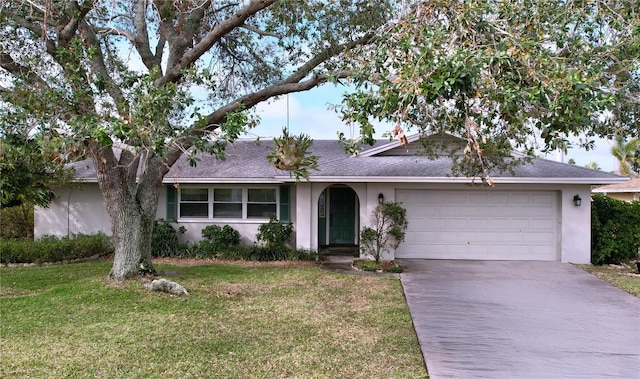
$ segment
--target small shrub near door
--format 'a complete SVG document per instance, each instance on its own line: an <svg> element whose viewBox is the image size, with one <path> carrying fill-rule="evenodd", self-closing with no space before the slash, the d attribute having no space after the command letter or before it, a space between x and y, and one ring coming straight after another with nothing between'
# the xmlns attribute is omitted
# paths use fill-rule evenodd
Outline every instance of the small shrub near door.
<svg viewBox="0 0 640 379"><path fill-rule="evenodd" d="M640 202L626 202L614 199L601 195L593 195L592 210L592 244L591 259L592 263L597 265L614 263L618 263L635 258L640 247Z"/></svg>
<svg viewBox="0 0 640 379"><path fill-rule="evenodd" d="M371 218L371 227L364 227L361 232L360 237L360 249L364 254L372 257L377 262L379 262L384 253L397 248L404 240L405 234L408 224L406 213L406 209L402 207L400 203L392 202L385 202L377 206Z"/></svg>

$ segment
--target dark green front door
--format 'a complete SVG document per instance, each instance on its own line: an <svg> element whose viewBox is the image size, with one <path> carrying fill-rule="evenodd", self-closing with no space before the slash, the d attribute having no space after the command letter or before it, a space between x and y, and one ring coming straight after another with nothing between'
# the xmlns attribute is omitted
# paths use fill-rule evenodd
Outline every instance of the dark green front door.
<svg viewBox="0 0 640 379"><path fill-rule="evenodd" d="M355 242L355 224L356 202L356 194L351 188L345 187L330 187L329 228L329 244L346 244L353 245Z"/></svg>

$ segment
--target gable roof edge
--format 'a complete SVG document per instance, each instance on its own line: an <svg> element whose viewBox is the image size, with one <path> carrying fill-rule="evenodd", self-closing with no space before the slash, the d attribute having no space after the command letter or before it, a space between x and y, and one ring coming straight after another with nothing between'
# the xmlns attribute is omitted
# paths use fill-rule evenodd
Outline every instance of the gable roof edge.
<svg viewBox="0 0 640 379"><path fill-rule="evenodd" d="M388 151L398 147L402 146L399 140L394 140L388 143L368 150L357 155L363 157L368 157L376 155L380 153ZM409 144L418 140L422 136L418 133L407 137L407 140Z"/></svg>

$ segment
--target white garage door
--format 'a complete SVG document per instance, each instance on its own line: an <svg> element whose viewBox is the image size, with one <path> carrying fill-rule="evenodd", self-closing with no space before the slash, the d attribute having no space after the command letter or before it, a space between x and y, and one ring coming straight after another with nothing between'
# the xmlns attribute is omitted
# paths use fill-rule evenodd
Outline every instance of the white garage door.
<svg viewBox="0 0 640 379"><path fill-rule="evenodd" d="M455 190L451 191L437 190L397 190L396 201L402 202L406 209L409 223L405 240L396 251L396 258L461 259L500 260L533 260L554 261L559 260L557 193L550 191L527 191Z"/></svg>

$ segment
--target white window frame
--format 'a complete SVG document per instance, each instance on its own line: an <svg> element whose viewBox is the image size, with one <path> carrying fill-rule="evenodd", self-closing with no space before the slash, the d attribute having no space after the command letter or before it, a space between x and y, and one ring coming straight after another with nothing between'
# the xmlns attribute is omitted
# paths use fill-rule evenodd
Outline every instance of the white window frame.
<svg viewBox="0 0 640 379"><path fill-rule="evenodd" d="M179 190L177 202L178 206L177 212L178 218L177 222L190 222L223 223L262 223L267 222L270 218L262 218L254 217L250 218L247 216L248 208L248 195L249 189L269 189L275 191L276 218L280 220L280 190L279 185L263 185L257 184L253 185L249 184L245 185L212 185L208 186L198 185L185 185L181 185L181 189L202 189L206 188L208 191L208 217L180 217L182 201L182 194ZM242 189L242 218L214 218L214 189Z"/></svg>
<svg viewBox="0 0 640 379"><path fill-rule="evenodd" d="M196 219L200 220L209 219L211 216L211 193L210 189L201 186L195 187L184 187L179 189L178 194L178 218L191 219ZM207 216L191 216L183 217L181 216L182 210L182 203L195 204L205 204L205 201L182 201L182 190L207 190Z"/></svg>
<svg viewBox="0 0 640 379"><path fill-rule="evenodd" d="M279 215L279 189L267 188L258 188L252 186L252 187L245 187L246 197L246 201L243 201L244 218L249 219L254 219L259 220L266 219L268 220L270 218L260 217L249 217L248 212L249 214L249 206L252 204L259 204L263 205L267 204L271 205L272 203L275 207L275 216L278 217ZM274 190L274 202L249 202L249 190Z"/></svg>

